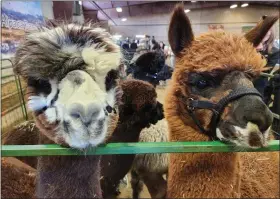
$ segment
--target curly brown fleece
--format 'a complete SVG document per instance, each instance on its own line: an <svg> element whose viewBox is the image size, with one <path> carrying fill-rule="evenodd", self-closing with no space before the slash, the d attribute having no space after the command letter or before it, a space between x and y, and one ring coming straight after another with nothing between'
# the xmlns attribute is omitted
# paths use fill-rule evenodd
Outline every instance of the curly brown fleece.
<svg viewBox="0 0 280 199"><path fill-rule="evenodd" d="M108 142L137 142L139 138L139 135L142 129L149 126L151 124L155 124L159 120L163 118L163 114L162 105L158 103L156 99L157 95L154 87L150 84L146 82L139 80L128 80L120 83L123 93L122 100L122 104L119 105L119 120L117 125L113 133ZM135 155L131 154L125 155L110 155L102 156L100 166L101 164L101 176L102 176L100 180L104 198L109 198L115 195L117 187L118 187L120 180L124 178L129 171L132 165Z"/></svg>
<svg viewBox="0 0 280 199"><path fill-rule="evenodd" d="M24 164L20 161L14 158L1 158L1 198L26 198L31 199L35 198L35 180L36 170Z"/></svg>

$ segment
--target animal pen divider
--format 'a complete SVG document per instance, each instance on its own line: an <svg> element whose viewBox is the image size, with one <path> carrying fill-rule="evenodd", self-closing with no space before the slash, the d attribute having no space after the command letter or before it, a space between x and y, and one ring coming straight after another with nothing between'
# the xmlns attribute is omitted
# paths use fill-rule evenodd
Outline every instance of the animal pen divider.
<svg viewBox="0 0 280 199"><path fill-rule="evenodd" d="M1 113L1 125L2 123L1 130L3 134L12 127L18 124L23 121L28 120L28 113L26 107L25 92L26 94L26 84L17 76L13 72L13 62L9 59L1 59L1 108L2 106Z"/></svg>
<svg viewBox="0 0 280 199"><path fill-rule="evenodd" d="M160 153L206 153L211 152L215 153L224 152L253 152L276 151L280 151L280 144L279 140L271 140L267 147L257 149L247 148L241 148L237 146L223 143L219 141L197 142L152 142L130 143L113 143L103 144L97 147L81 151L76 149L66 148L56 144L38 145L1 145L1 153L3 157L32 156L65 156L69 155L73 156L82 155L99 155L122 154L137 154ZM24 96L26 85L23 89L20 78L12 74L2 76L2 124L3 126L3 118L14 110L19 109L17 113L20 119L15 123L10 124L9 127L17 124L21 120L28 120L28 114L26 109ZM17 98L16 103L6 107L3 103L3 99L9 99L9 97L13 99ZM14 91L10 88L5 88L7 83L14 84ZM12 65L0 68L3 75L3 70L12 69ZM9 93L3 95L3 85L5 89L9 91ZM263 73L262 76L271 77L274 75ZM274 118L279 120L280 116L274 113ZM8 61L12 64L11 60L5 60ZM3 80L8 79L3 83ZM5 109L3 110L3 104Z"/></svg>

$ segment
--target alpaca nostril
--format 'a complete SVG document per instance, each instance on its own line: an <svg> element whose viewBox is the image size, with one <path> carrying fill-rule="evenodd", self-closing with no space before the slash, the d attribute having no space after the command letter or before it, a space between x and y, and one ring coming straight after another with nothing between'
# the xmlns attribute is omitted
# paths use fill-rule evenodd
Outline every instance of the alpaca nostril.
<svg viewBox="0 0 280 199"><path fill-rule="evenodd" d="M89 127L91 123L91 121L87 121L89 122L84 122L84 125L87 127Z"/></svg>
<svg viewBox="0 0 280 199"><path fill-rule="evenodd" d="M263 145L262 141L260 137L257 132L254 132L254 131L250 133L248 139L250 147L251 146L258 147L262 147Z"/></svg>
<svg viewBox="0 0 280 199"><path fill-rule="evenodd" d="M271 117L269 113L268 114L262 113L251 113L251 114L249 113L248 115L244 115L244 121L249 122L250 122L257 125L260 131L263 133L272 125L272 121Z"/></svg>
<svg viewBox="0 0 280 199"><path fill-rule="evenodd" d="M70 116L76 119L80 118L82 116L78 113L71 113L71 115Z"/></svg>
<svg viewBox="0 0 280 199"><path fill-rule="evenodd" d="M238 118L239 122L246 126L249 122L256 125L257 126L259 131L264 132L271 126L273 121L273 117L272 113L262 100L259 97L255 96L244 96L238 100L238 104L234 112L235 118Z"/></svg>

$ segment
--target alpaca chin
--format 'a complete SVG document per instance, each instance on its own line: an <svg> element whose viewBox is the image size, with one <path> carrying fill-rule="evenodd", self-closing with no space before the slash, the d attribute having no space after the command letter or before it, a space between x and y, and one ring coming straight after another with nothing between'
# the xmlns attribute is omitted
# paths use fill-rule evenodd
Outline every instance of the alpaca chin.
<svg viewBox="0 0 280 199"><path fill-rule="evenodd" d="M224 141L232 143L236 145L237 146L248 148L258 148L266 146L268 143L270 132L270 127L264 132L262 133L259 129L257 125L250 122L248 122L245 128L242 128L238 126L233 126L235 137L233 138L229 137L225 137L219 128L216 129L217 135L218 138L222 141Z"/></svg>

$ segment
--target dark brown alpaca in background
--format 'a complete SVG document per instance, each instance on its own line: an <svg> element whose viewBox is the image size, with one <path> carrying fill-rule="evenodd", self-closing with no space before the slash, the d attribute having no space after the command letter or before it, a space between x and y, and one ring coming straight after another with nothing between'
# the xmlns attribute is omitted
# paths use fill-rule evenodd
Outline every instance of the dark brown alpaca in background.
<svg viewBox="0 0 280 199"><path fill-rule="evenodd" d="M121 89L123 93L122 99L122 103L119 107L119 120L115 130L112 135L107 141L112 143L125 142L138 142L140 132L143 128L147 127L151 124L155 124L159 119L160 121L163 117L162 103L157 102L157 95L154 87L150 84L140 80L128 80L120 84ZM117 190L121 179L123 179L130 169L132 165L135 155L133 154L126 155L106 155L102 156L101 161L101 186L103 193L103 197L106 198L116 196Z"/></svg>

